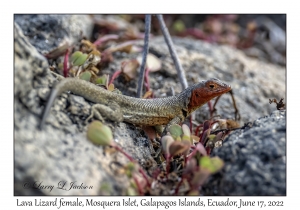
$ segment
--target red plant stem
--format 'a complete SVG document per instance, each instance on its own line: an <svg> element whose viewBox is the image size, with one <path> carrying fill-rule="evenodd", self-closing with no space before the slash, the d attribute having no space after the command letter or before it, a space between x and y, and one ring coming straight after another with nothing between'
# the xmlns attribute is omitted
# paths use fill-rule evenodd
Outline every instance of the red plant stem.
<svg viewBox="0 0 300 210"><path fill-rule="evenodd" d="M213 107L211 101L210 101L207 103L209 108L210 118L212 118L213 112Z"/></svg>
<svg viewBox="0 0 300 210"><path fill-rule="evenodd" d="M200 124L200 125L196 127L195 134L197 136L198 136L199 130L202 126L203 128L203 124Z"/></svg>
<svg viewBox="0 0 300 210"><path fill-rule="evenodd" d="M199 150L198 145L199 144L203 145L199 142L195 148L187 157L186 163L187 162L195 155L198 150L199 152L199 153L205 156L206 155L208 155L202 152L204 151L201 151L201 147Z"/></svg>
<svg viewBox="0 0 300 210"><path fill-rule="evenodd" d="M200 139L199 142L203 142L203 136L206 130L210 128L211 126L211 125L210 121L205 121L203 124L203 130L201 134L200 136L199 134ZM209 125L206 124L209 123Z"/></svg>
<svg viewBox="0 0 300 210"><path fill-rule="evenodd" d="M140 174L141 173L143 177L146 181L147 183L147 185L150 189L151 185L151 184L148 179L147 176L144 171L140 168L139 169Z"/></svg>
<svg viewBox="0 0 300 210"><path fill-rule="evenodd" d="M204 129L204 125L203 128L201 135L200 133L198 137L200 138L199 141L200 142L202 142L202 138L205 131Z"/></svg>
<svg viewBox="0 0 300 210"><path fill-rule="evenodd" d="M187 162L187 155L184 155L184 166L186 166Z"/></svg>
<svg viewBox="0 0 300 210"><path fill-rule="evenodd" d="M208 154L209 156L211 152L211 148L210 147L206 147L207 156Z"/></svg>
<svg viewBox="0 0 300 210"><path fill-rule="evenodd" d="M135 162L135 160L121 148L118 146L117 145L113 145L113 146L116 150L120 152L124 155L125 155L127 159L128 159L132 162Z"/></svg>
<svg viewBox="0 0 300 210"><path fill-rule="evenodd" d="M116 77L117 77L121 74L121 70L119 70L115 72L112 77L109 83L109 85L112 84Z"/></svg>
<svg viewBox="0 0 300 210"><path fill-rule="evenodd" d="M157 168L152 172L152 175L151 175L153 179L155 179L156 180L161 171L159 170L161 169Z"/></svg>
<svg viewBox="0 0 300 210"><path fill-rule="evenodd" d="M138 39L144 39L145 35L145 33L138 33L136 37ZM149 33L149 38L153 38L153 34Z"/></svg>
<svg viewBox="0 0 300 210"><path fill-rule="evenodd" d="M136 162L130 155L126 153L123 149L116 145L112 145L116 150L120 152L128 158L131 162L136 163ZM142 175L146 181L149 188L150 186L151 188L151 185L147 177L147 176L143 170L139 167L139 171Z"/></svg>
<svg viewBox="0 0 300 210"><path fill-rule="evenodd" d="M111 40L115 40L119 38L119 36L114 34L107 34L109 35L105 35L97 39L93 44L93 45L97 47L99 46L104 42Z"/></svg>
<svg viewBox="0 0 300 210"><path fill-rule="evenodd" d="M216 120L212 122L211 125L212 126L214 124L219 122L220 121Z"/></svg>
<svg viewBox="0 0 300 210"><path fill-rule="evenodd" d="M183 182L184 178L184 176L182 176L182 178L178 184L174 193L174 195L178 195L179 189L179 188Z"/></svg>
<svg viewBox="0 0 300 210"><path fill-rule="evenodd" d="M65 53L63 67L64 67L63 72L65 78L69 76L68 75L69 67L68 69L69 63L69 50L70 52L69 48L68 48Z"/></svg>
<svg viewBox="0 0 300 210"><path fill-rule="evenodd" d="M136 184L138 189L139 195L143 195L144 193L142 188L138 180L134 175L133 178Z"/></svg>
<svg viewBox="0 0 300 210"><path fill-rule="evenodd" d="M197 150L198 149L194 149L192 152L192 154L191 152L189 156L187 156L187 161L185 162L187 162L196 154Z"/></svg>

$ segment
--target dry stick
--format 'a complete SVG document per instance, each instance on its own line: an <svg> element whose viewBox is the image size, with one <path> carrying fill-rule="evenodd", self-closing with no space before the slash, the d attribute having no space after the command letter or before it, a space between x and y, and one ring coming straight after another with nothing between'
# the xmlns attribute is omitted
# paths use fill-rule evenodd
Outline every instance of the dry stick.
<svg viewBox="0 0 300 210"><path fill-rule="evenodd" d="M172 58L175 65L176 71L177 69L177 74L179 75L179 79L183 90L187 88L188 86L184 71L183 70L183 69L180 62L179 61L178 56L175 50L175 48L169 33L164 22L163 17L162 15L157 15L158 20L160 25L160 27L165 39L165 41L167 44Z"/></svg>
<svg viewBox="0 0 300 210"><path fill-rule="evenodd" d="M159 22L160 26L162 32L166 43L167 43L169 50L171 56L175 65L176 70L179 77L180 82L182 86L182 90L185 90L188 86L187 80L181 64L178 58L178 56L168 30L164 22L163 17L162 15L156 15ZM189 116L190 122L192 121L192 116L193 115ZM192 122L190 125L190 129L192 132Z"/></svg>
<svg viewBox="0 0 300 210"><path fill-rule="evenodd" d="M137 94L137 98L141 98L142 96L143 83L144 79L145 69L146 64L147 56L149 49L149 39L151 24L151 15L146 15L145 18L145 33L144 42L143 53L142 62L140 70L138 83Z"/></svg>

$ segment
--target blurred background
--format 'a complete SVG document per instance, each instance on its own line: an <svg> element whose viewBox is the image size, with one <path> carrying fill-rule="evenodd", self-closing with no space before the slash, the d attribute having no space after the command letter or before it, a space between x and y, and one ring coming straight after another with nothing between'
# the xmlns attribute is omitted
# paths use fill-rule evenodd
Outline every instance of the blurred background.
<svg viewBox="0 0 300 210"><path fill-rule="evenodd" d="M283 66L286 65L286 14L224 14L220 15L208 14L164 14L163 16L167 27L172 36L187 37L203 40L212 43L228 45L243 50L247 55L264 61ZM107 15L107 20L106 22L94 15L95 24L94 33L94 37L95 41L100 35L104 35L112 32L123 31L124 27L126 28L125 35L127 39L136 39L144 36L140 32L144 32L144 25L145 15L133 15L124 14L120 15L114 15L116 19L123 19L124 25L118 21L111 21L113 15ZM157 19L153 15L151 27L151 33L154 35L160 35L161 33ZM125 27L130 25L130 27Z"/></svg>

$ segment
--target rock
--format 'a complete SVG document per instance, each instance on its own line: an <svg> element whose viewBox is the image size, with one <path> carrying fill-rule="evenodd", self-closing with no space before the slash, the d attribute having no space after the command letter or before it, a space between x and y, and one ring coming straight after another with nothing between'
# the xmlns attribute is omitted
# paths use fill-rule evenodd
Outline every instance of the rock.
<svg viewBox="0 0 300 210"><path fill-rule="evenodd" d="M26 37L29 38L30 43L41 53L45 54L61 45L65 43L71 44L79 40L83 36L90 37L92 32L93 26L93 22L91 18L87 15L46 15L29 14L25 15L15 15L15 22L19 25L23 32Z"/></svg>
<svg viewBox="0 0 300 210"><path fill-rule="evenodd" d="M213 150L212 156L219 156L225 163L223 170L209 179L203 189L204 195L249 196L266 196L275 195L286 196L286 110L283 111L275 111L269 116L260 118L254 121L252 127L232 132L223 144L223 146Z"/></svg>

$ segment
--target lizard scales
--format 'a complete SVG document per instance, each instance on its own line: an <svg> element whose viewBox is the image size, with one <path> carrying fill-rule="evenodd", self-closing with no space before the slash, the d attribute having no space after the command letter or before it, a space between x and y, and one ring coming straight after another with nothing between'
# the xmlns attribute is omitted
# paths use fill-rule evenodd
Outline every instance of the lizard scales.
<svg viewBox="0 0 300 210"><path fill-rule="evenodd" d="M115 109L118 109L120 117L106 116L107 117L114 121L124 121L135 124L152 126L157 125L163 125L177 123L181 122L194 111L213 98L221 95L231 90L231 86L215 78L192 85L177 95L163 98L145 99L136 98L114 93L106 90L89 82L75 78L66 78L59 82L57 86L53 89L43 115L41 124L40 126L42 127L49 113L55 98L63 92L70 91L75 94L82 96L88 100L97 104L101 104L109 107L113 105Z"/></svg>

